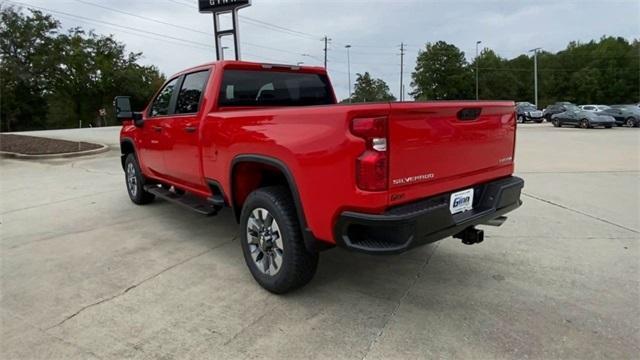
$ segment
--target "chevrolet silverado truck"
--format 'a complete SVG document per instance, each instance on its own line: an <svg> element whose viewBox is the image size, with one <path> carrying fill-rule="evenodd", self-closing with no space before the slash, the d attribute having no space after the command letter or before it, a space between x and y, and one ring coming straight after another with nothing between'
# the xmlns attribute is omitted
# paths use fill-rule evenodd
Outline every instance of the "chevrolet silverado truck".
<svg viewBox="0 0 640 360"><path fill-rule="evenodd" d="M188 69L168 79L143 112L132 112L129 97L115 97L117 119L122 121L120 144L127 191L132 202L141 205L159 198L179 204L204 215L213 215L228 207L240 226L240 243L249 270L259 284L273 293L284 293L309 283L316 271L319 253L335 246L371 254L395 254L452 236L467 244L481 243L484 235L477 225L499 226L506 219L505 214L519 207L523 180L513 176L516 129L515 103L508 101L449 101L347 104L339 105L324 68L264 64L235 61L220 61Z"/></svg>

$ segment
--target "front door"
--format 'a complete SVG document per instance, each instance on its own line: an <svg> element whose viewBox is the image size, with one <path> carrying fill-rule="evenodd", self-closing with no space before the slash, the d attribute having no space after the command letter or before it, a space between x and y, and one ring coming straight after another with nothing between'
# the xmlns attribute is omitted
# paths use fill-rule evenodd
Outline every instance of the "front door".
<svg viewBox="0 0 640 360"><path fill-rule="evenodd" d="M139 149L139 154L142 166L150 173L159 177L163 177L166 171L164 159L164 152L166 152L168 144L167 139L167 133L164 127L165 122L169 121L172 116L172 103L175 103L175 98L176 88L179 78L176 78L169 81L158 93L152 102L148 110L144 115L144 121L142 129L142 145Z"/></svg>
<svg viewBox="0 0 640 360"><path fill-rule="evenodd" d="M199 132L200 124L204 110L202 104L204 91L210 75L210 69L186 74L179 85L174 115L171 121L163 124L168 136L168 143L171 151L164 151L166 172L169 179L176 183L185 185L185 187L203 190L207 188L202 175Z"/></svg>

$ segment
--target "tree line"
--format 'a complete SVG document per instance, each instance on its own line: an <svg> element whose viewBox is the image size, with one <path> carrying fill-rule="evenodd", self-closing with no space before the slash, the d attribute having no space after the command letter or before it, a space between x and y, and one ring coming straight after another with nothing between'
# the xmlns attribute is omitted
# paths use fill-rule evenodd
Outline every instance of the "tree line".
<svg viewBox="0 0 640 360"><path fill-rule="evenodd" d="M632 42L620 37L603 37L599 40L586 43L572 42L565 49L554 54L544 51L538 53L538 65L539 105L544 106L559 101L568 101L576 103L614 104L635 103L640 101L640 43L637 39ZM413 96L419 99L475 99L475 69L478 68L479 99L503 99L534 102L534 59L532 55L521 55L512 59L502 58L490 49L484 49L478 57L471 62L465 61L465 54L453 45L442 41L427 44L418 56L416 68L412 75Z"/></svg>
<svg viewBox="0 0 640 360"><path fill-rule="evenodd" d="M143 66L138 63L142 53L126 53L124 45L111 36L98 35L75 27L63 33L59 20L35 10L25 12L10 6L0 7L0 131L16 131L78 127L82 120L83 126L102 125L112 119L112 102L115 95L122 94L132 95L132 104L138 108L142 107L166 79L155 66ZM104 117L99 115L100 108L108 111Z"/></svg>

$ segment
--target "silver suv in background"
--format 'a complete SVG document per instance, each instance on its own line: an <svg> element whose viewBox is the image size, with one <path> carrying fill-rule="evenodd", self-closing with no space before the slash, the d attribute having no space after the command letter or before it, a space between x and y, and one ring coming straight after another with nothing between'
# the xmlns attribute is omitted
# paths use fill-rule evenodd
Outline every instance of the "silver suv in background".
<svg viewBox="0 0 640 360"><path fill-rule="evenodd" d="M537 109L535 105L528 102L517 102L516 105L517 119L518 123L523 123L529 121L533 121L537 123L540 123L544 121L543 112Z"/></svg>

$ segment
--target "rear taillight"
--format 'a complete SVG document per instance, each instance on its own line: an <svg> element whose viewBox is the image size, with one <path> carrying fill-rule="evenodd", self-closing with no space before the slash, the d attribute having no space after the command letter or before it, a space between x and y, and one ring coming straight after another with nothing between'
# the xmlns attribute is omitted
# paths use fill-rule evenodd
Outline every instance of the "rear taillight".
<svg viewBox="0 0 640 360"><path fill-rule="evenodd" d="M366 150L356 159L356 180L358 188L367 191L383 191L388 189L388 164L387 149L388 145L387 126L387 117L376 117L374 118L357 118L352 120L351 127L352 134L365 140Z"/></svg>

